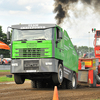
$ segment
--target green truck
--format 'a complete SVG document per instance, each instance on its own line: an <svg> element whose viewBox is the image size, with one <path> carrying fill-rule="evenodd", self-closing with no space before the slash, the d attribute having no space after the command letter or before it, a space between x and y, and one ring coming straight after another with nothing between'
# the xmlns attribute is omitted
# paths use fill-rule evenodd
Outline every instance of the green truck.
<svg viewBox="0 0 100 100"><path fill-rule="evenodd" d="M21 24L17 25L12 25L11 27L7 27L12 29L11 49L11 60L12 58L11 65L11 73L14 74L14 79L16 84L23 84L26 78L31 80L31 84L33 88L42 88L48 86L60 85L60 86L64 88L75 89L77 85L77 81L78 65L78 56L68 35L67 32L57 25L55 24ZM9 41L10 37L10 33L8 30L7 34L7 38Z"/></svg>

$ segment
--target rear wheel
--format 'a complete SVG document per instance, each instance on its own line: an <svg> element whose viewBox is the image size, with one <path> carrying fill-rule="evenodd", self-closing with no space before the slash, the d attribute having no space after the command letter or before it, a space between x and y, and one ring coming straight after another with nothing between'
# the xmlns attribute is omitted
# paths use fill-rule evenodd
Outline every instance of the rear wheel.
<svg viewBox="0 0 100 100"><path fill-rule="evenodd" d="M24 78L20 75L14 74L14 79L16 84L23 84L25 80L25 78Z"/></svg>
<svg viewBox="0 0 100 100"><path fill-rule="evenodd" d="M54 73L52 76L52 79L55 85L61 84L63 81L63 68L62 64L59 64L58 67L58 73Z"/></svg>
<svg viewBox="0 0 100 100"><path fill-rule="evenodd" d="M38 80L37 83L37 88L42 88L43 86L43 84L41 80Z"/></svg>
<svg viewBox="0 0 100 100"><path fill-rule="evenodd" d="M74 72L72 76L72 81L70 81L68 80L67 84L67 88L70 89L76 89L77 85L76 74Z"/></svg>
<svg viewBox="0 0 100 100"><path fill-rule="evenodd" d="M36 81L31 80L31 87L33 88L37 88L37 86Z"/></svg>
<svg viewBox="0 0 100 100"><path fill-rule="evenodd" d="M66 79L64 79L61 85L62 90L63 89L66 89L67 87L67 83Z"/></svg>

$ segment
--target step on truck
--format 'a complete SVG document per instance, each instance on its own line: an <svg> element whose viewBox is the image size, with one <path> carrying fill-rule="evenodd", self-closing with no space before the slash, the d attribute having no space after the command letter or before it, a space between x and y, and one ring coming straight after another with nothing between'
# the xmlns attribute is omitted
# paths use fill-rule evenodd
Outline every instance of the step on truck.
<svg viewBox="0 0 100 100"><path fill-rule="evenodd" d="M11 60L12 58L11 65L11 73L14 74L14 79L16 84L23 84L25 80L26 79L30 79L32 88L41 88L49 86L59 85L63 88L75 89L77 85L77 81L78 65L78 56L74 48L69 36L68 36L67 32L60 27L55 24L22 24L18 25L13 25L7 29L11 28L12 29L11 48ZM9 41L10 37L10 32L8 31L7 34L7 38Z"/></svg>

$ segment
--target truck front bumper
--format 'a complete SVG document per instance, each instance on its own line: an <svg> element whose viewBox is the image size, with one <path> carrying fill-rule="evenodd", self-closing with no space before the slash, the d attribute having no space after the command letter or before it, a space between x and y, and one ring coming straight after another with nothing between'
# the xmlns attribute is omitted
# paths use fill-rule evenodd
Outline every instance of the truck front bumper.
<svg viewBox="0 0 100 100"><path fill-rule="evenodd" d="M50 58L52 59L13 59L11 62L11 73L14 73L12 74L17 73L35 73L39 72L37 73L42 72L58 72L58 60L56 59Z"/></svg>

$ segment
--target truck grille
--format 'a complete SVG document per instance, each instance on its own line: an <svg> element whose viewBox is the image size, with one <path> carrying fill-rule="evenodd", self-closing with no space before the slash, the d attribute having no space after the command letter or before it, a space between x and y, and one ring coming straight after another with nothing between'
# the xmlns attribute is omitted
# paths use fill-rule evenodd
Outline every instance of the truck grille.
<svg viewBox="0 0 100 100"><path fill-rule="evenodd" d="M39 60L25 60L24 63L24 70L39 70Z"/></svg>
<svg viewBox="0 0 100 100"><path fill-rule="evenodd" d="M49 48L25 48L23 49L15 49L20 51L15 53L20 55L15 57L45 57L49 56L44 54L49 52L44 51Z"/></svg>

